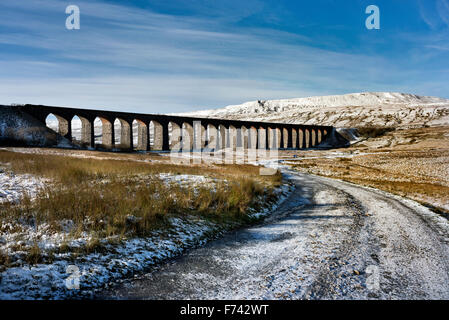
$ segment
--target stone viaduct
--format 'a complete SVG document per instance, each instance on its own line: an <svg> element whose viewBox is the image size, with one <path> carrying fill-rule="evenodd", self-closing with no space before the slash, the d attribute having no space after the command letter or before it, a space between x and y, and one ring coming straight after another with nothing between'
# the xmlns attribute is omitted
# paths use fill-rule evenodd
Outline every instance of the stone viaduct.
<svg viewBox="0 0 449 320"><path fill-rule="evenodd" d="M85 148L98 148L116 150L157 150L168 151L172 150L213 151L227 148L262 149L303 149L315 147L326 140L331 134L333 127L329 126L307 125L219 119L190 117L154 114L145 114L85 109L36 105L24 105L16 107L22 112L29 114L45 125L47 117L52 113L58 120L59 125L58 133L69 140L74 142ZM81 139L75 142L72 136L72 120L76 115L81 121ZM120 143L116 144L116 134L114 124L117 119L120 123ZM95 137L94 122L99 120L101 121L102 132ZM137 121L137 144L135 145L133 137L133 125Z"/></svg>

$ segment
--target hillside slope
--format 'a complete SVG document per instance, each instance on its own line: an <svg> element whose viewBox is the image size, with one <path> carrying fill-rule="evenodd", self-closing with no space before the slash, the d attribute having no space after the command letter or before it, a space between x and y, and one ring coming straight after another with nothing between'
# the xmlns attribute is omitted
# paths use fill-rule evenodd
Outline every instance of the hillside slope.
<svg viewBox="0 0 449 320"><path fill-rule="evenodd" d="M412 127L449 125L449 99L414 95L401 93L379 92L368 92L339 95L277 100L257 101L248 102L240 105L233 105L220 109L184 113L181 115L193 115L202 117L225 118L230 119L267 121L291 123L331 125L339 127L379 126Z"/></svg>
<svg viewBox="0 0 449 320"><path fill-rule="evenodd" d="M51 147L74 147L72 143L51 129L42 125L38 120L27 114L18 111L15 107L9 106L0 106L0 145L4 145L9 146L13 145L24 146L38 146L42 147L46 146Z"/></svg>

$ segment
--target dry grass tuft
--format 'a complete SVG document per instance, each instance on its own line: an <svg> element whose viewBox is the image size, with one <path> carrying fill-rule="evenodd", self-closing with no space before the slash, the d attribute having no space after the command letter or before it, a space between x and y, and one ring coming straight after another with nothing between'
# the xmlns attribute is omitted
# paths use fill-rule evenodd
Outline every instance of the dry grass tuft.
<svg viewBox="0 0 449 320"><path fill-rule="evenodd" d="M276 198L272 190L283 182L280 172L272 176L259 176L259 167L250 165L219 165L206 167L202 165L176 165L168 163L156 163L136 161L129 159L93 159L75 158L67 156L34 154L23 154L5 151L0 151L0 163L8 163L8 169L16 173L28 173L52 179L52 184L43 190L35 200L25 199L18 205L7 203L0 206L0 214L4 221L24 221L30 224L49 224L52 230L62 231L61 220L68 220L73 222L70 233L74 238L86 232L92 235L94 240L85 247L89 253L101 249L100 238L116 236L122 237L143 236L155 228L163 228L167 226L167 217L174 215L181 216L197 215L209 219L246 221L249 207L259 209L266 201L261 201L262 197L270 202ZM177 184L168 184L157 177L159 173L203 175L227 181L216 185L213 191L210 186L187 187ZM37 246L30 254L30 262L40 260Z"/></svg>
<svg viewBox="0 0 449 320"><path fill-rule="evenodd" d="M40 249L37 243L34 243L30 248L28 251L28 253L26 256L26 262L30 264L30 265L34 265L42 262L43 261L43 257Z"/></svg>
<svg viewBox="0 0 449 320"><path fill-rule="evenodd" d="M5 254L1 249L0 251L0 272L1 272L9 266L10 260L9 255Z"/></svg>

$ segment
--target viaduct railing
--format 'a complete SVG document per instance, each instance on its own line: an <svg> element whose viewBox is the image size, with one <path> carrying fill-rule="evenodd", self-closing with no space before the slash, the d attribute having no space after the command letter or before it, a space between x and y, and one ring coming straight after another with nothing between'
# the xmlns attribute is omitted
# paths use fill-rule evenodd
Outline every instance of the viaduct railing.
<svg viewBox="0 0 449 320"><path fill-rule="evenodd" d="M58 133L73 142L72 131L72 120L76 115L81 121L81 140L76 142L85 147L96 148L94 123L97 118L102 122L101 146L106 149L116 149L114 148L145 150L208 150L212 151L226 148L263 149L303 149L315 147L326 140L331 134L333 127L329 126L307 125L219 119L190 117L154 114L146 114L85 109L34 105L17 106L22 111L36 118L45 125L48 115L53 114L58 120L59 125ZM120 145L116 145L114 122L118 119L121 125L120 136ZM138 124L137 137L137 145L134 145L132 124L135 120Z"/></svg>

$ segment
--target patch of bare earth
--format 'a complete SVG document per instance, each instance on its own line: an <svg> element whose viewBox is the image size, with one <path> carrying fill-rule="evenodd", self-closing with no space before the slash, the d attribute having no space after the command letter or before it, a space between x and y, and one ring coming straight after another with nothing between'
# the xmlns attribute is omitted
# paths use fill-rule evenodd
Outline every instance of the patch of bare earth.
<svg viewBox="0 0 449 320"><path fill-rule="evenodd" d="M424 128L402 129L389 132L379 137L366 139L346 149L341 150L304 152L296 153L298 158L287 161L299 171L343 180L362 185L376 188L415 200L429 206L447 216L449 209L449 127L436 127L434 128Z"/></svg>

